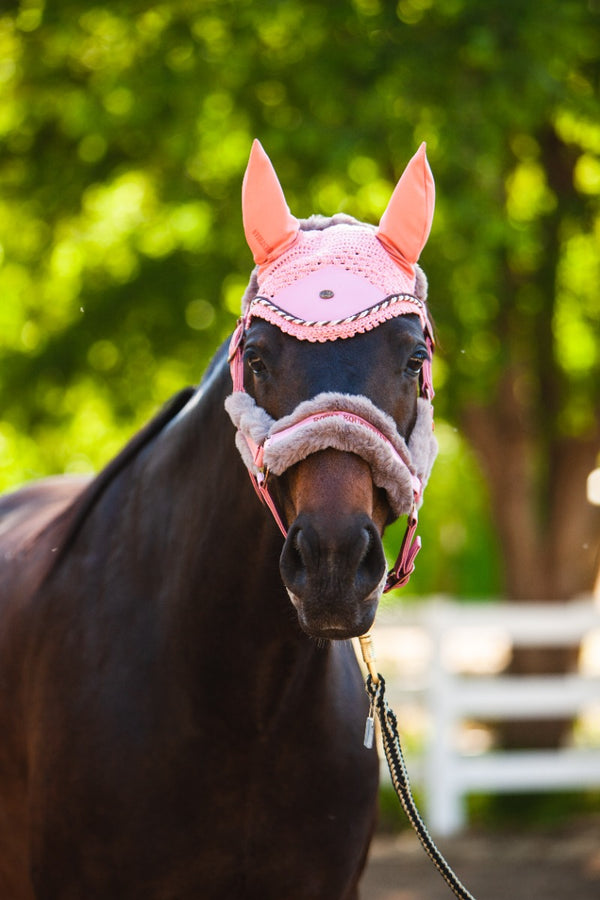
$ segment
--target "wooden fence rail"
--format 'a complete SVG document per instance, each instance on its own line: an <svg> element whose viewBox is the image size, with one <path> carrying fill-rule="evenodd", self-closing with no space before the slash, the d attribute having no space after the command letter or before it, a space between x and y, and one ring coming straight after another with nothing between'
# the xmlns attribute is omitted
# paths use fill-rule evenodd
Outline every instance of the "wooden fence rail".
<svg viewBox="0 0 600 900"><path fill-rule="evenodd" d="M511 604L505 603L467 604L435 599L413 607L380 613L374 635L380 671L386 678L390 703L397 710L402 728L402 709L407 703L418 709L427 726L423 758L411 761L411 777L424 788L425 814L430 829L438 835L452 834L465 826L465 799L469 793L529 792L600 787L600 746L551 750L473 752L461 748L457 735L466 721L573 717L596 706L600 722L600 657L594 666L563 676L512 676L485 670L495 665L500 668L514 646L558 646L578 644L597 635L600 656L600 607L589 599L566 604L546 603Z"/></svg>

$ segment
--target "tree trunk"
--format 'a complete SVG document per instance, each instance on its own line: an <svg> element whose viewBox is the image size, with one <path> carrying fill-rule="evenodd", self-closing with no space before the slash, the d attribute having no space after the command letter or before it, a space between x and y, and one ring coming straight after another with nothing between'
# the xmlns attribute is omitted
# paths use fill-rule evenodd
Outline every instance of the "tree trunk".
<svg viewBox="0 0 600 900"><path fill-rule="evenodd" d="M531 238L540 245L540 265L535 272L516 272L507 251L499 270L502 276L498 285L501 312L497 323L509 363L488 406L468 406L463 415L463 428L479 458L490 487L492 512L498 533L504 565L506 596L511 600L537 601L568 600L593 591L599 563L600 509L589 505L586 496L586 478L595 465L600 439L599 418L589 434L567 437L560 432L560 413L568 401L568 383L555 358L554 314L564 226L570 216L585 222L585 199L575 191L573 174L578 151L563 143L550 125L537 136L541 160L555 205L530 223ZM516 674L563 673L577 665L578 647L557 648L521 648L514 654L510 671ZM553 746L563 738L567 722L557 723L509 723L501 729L501 742L506 745ZM535 283L545 300L537 310L526 313L518 308L518 293L529 282Z"/></svg>
<svg viewBox="0 0 600 900"><path fill-rule="evenodd" d="M591 506L586 500L586 478L595 464L600 431L585 439L562 439L551 448L551 459L540 462L540 441L519 393L520 373L514 368L506 373L495 402L485 407L471 407L464 413L463 428L481 462L490 488L491 505L504 560L505 588L508 599L533 601L566 600L592 592L598 568L598 539L600 532L600 508ZM505 747L555 747L564 740L572 723L564 719L529 722L504 722L497 729L500 744ZM530 648L516 650L509 670L511 674L553 674L573 670L577 662L579 647L552 648Z"/></svg>
<svg viewBox="0 0 600 900"><path fill-rule="evenodd" d="M525 422L517 393L518 375L513 371L506 374L496 402L485 407L470 407L464 413L462 426L487 476L493 516L500 541L504 565L506 594L510 600L568 600L579 595L592 593L599 564L600 508L590 505L586 497L586 479L595 465L600 439L600 427L588 438L565 438L552 448L552 460L538 469L539 446L530 424Z"/></svg>

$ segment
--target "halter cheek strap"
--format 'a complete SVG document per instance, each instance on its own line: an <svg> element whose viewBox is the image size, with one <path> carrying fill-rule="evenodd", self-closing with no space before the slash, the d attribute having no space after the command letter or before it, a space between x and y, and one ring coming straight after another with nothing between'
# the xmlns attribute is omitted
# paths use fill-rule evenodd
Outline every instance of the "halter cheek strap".
<svg viewBox="0 0 600 900"><path fill-rule="evenodd" d="M243 365L243 345L247 328L247 320L245 316L239 319L230 341L229 347L228 358L233 385L234 392L240 392L244 391Z"/></svg>

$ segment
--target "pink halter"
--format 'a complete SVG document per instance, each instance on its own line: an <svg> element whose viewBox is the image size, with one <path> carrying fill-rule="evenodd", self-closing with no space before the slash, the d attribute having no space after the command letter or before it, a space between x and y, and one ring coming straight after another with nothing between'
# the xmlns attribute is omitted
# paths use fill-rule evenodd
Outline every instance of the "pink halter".
<svg viewBox="0 0 600 900"><path fill-rule="evenodd" d="M359 453L370 463L375 483L386 489L395 515L408 514L408 525L396 564L388 575L385 591L407 584L421 540L414 537L417 524L417 510L438 447L432 434L432 385L430 360L423 367L416 423L407 447L392 421L365 397L326 393L299 405L292 415L275 423L243 390L243 344L251 318L263 318L298 339L319 342L348 338L371 329L397 315L418 314L431 355L434 343L426 306L426 280L416 263L430 231L435 191L423 144L405 169L377 229L344 217L335 217L325 228L319 219L309 220L304 229L290 213L274 169L258 141L254 142L242 190L244 229L257 266L255 272L258 289L247 292L240 319L231 340L229 356L234 392L225 405L238 431L236 441L258 495L269 508L284 536L288 534L268 488L268 472L278 475L310 453L330 446Z"/></svg>

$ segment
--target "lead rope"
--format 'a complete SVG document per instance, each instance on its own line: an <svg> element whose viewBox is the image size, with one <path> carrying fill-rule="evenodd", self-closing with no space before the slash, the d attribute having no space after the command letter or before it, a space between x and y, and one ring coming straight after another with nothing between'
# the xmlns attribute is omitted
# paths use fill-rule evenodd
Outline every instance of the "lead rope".
<svg viewBox="0 0 600 900"><path fill-rule="evenodd" d="M365 746L372 747L374 728L373 712L377 714L381 728L383 746L394 787L403 809L424 850L454 895L461 900L475 900L472 894L464 887L435 844L424 823L414 801L399 737L396 717L385 699L385 681L375 668L375 655L371 634L367 634L359 637L363 659L369 671L366 681L366 689L371 702L365 730Z"/></svg>

